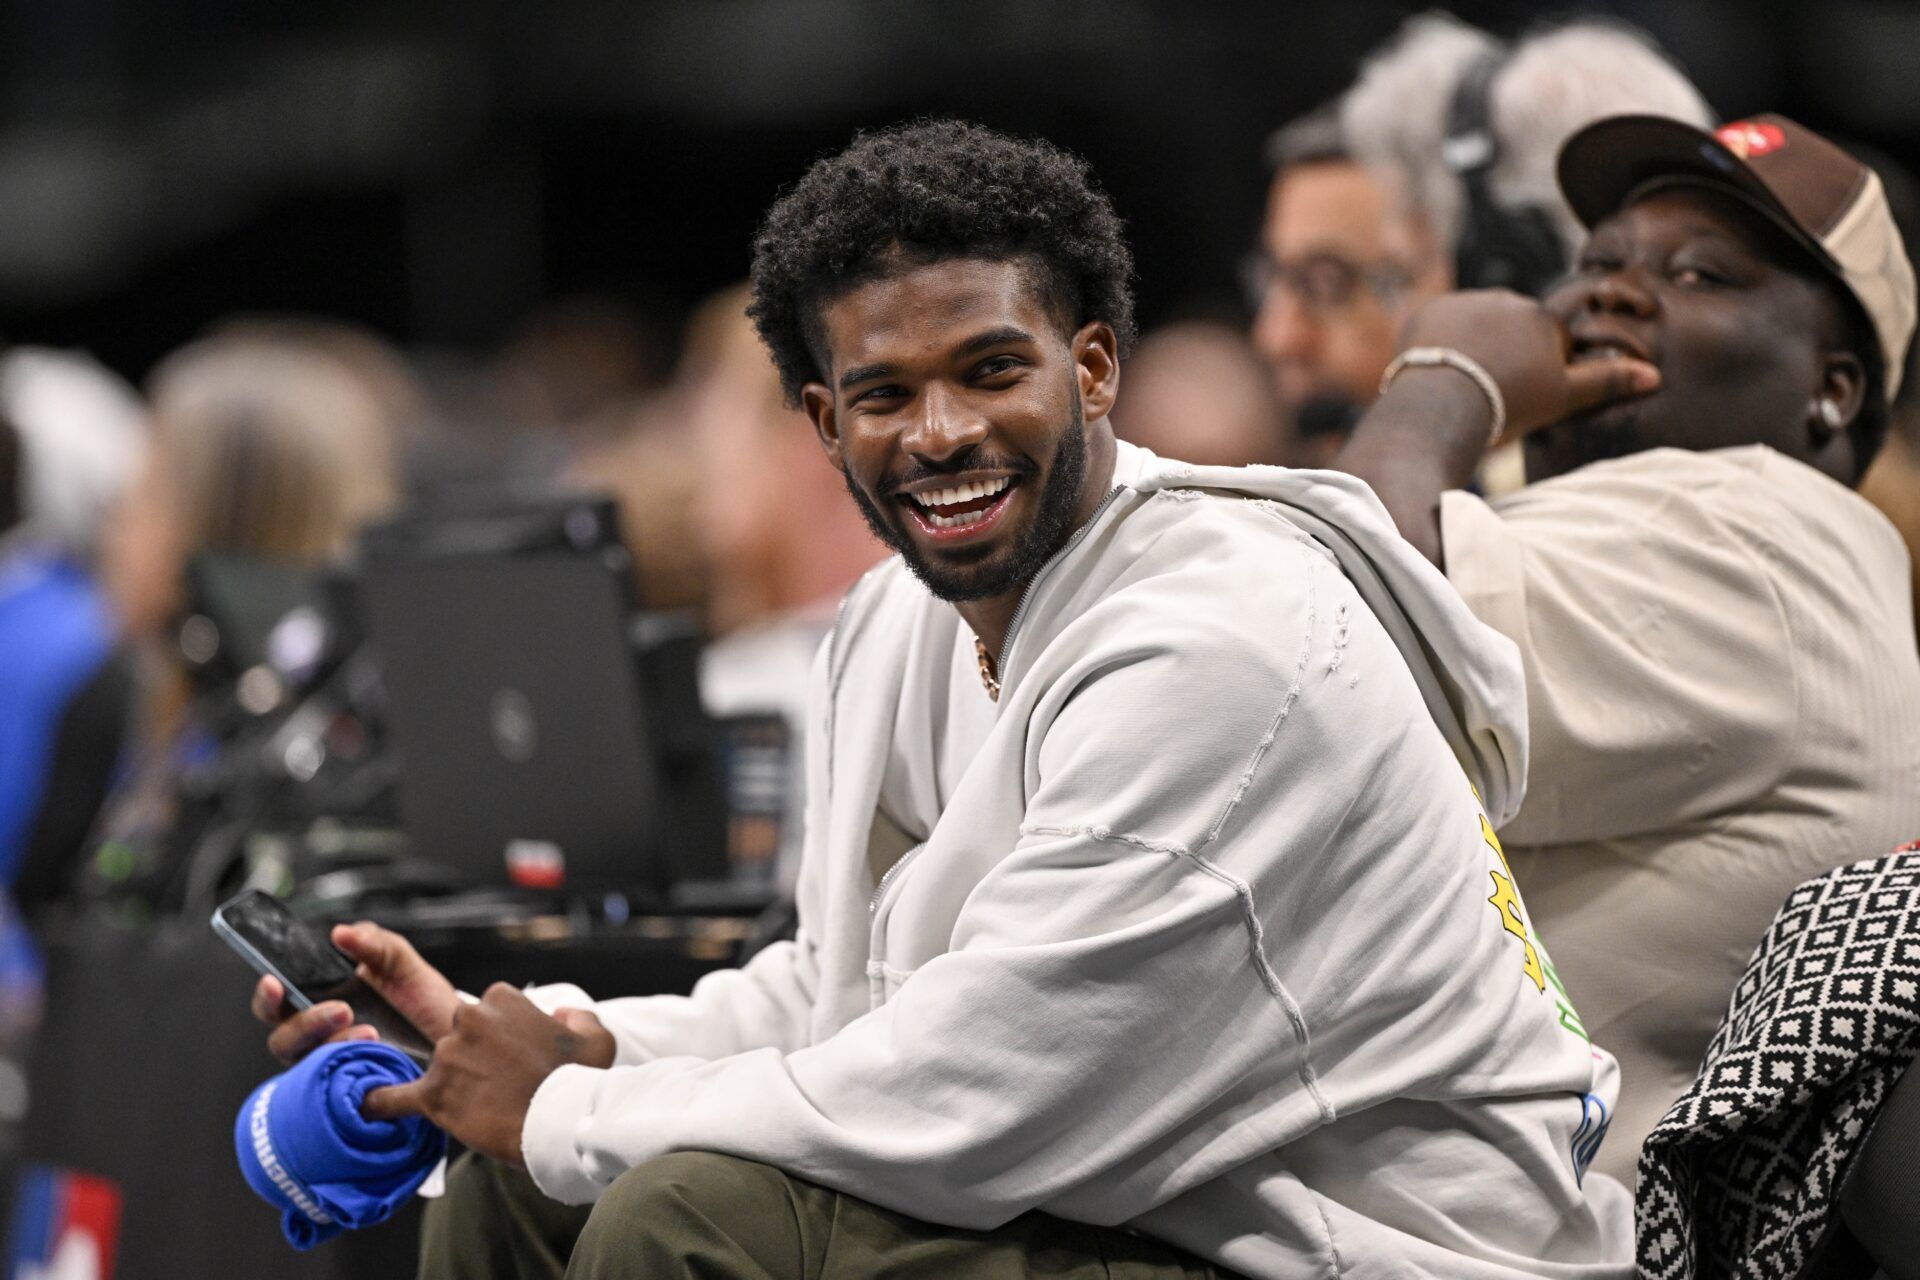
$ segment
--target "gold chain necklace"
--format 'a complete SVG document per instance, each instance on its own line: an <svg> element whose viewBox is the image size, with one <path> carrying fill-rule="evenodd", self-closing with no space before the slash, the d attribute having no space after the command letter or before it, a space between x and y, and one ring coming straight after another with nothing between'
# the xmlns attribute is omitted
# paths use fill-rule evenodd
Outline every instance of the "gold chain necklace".
<svg viewBox="0 0 1920 1280"><path fill-rule="evenodd" d="M990 700L997 702L1001 688L1000 681L995 670L993 661L983 641L976 636L975 643L980 677Z"/></svg>

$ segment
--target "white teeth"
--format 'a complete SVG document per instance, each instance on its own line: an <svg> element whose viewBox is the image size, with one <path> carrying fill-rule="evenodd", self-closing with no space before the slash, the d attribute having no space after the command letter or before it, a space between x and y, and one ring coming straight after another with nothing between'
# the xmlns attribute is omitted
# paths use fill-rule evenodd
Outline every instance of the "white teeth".
<svg viewBox="0 0 1920 1280"><path fill-rule="evenodd" d="M986 516L986 510L949 517L941 516L931 512L924 513L923 518L935 529L948 529L970 525L978 522Z"/></svg>
<svg viewBox="0 0 1920 1280"><path fill-rule="evenodd" d="M988 481L968 483L915 495L915 501L923 507L945 506L974 500L996 494L1005 489L1009 483L1009 478L1001 477Z"/></svg>

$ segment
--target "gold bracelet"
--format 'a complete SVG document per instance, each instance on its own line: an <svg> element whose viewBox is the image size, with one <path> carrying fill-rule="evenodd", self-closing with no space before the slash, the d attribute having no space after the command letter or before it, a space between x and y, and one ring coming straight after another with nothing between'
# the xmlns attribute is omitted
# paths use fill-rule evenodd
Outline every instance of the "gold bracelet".
<svg viewBox="0 0 1920 1280"><path fill-rule="evenodd" d="M1395 378L1405 369L1411 367L1445 367L1464 374L1478 387L1488 401L1492 414L1492 424L1485 447L1491 448L1498 443L1506 424L1506 406L1499 386L1483 366L1457 349L1444 347L1415 347L1402 352L1393 359L1383 373L1379 387L1380 393L1384 395Z"/></svg>

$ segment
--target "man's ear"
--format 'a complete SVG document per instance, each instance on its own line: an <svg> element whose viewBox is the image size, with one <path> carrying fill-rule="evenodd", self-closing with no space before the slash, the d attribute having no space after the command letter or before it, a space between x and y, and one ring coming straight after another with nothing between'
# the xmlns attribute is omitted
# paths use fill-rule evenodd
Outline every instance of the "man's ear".
<svg viewBox="0 0 1920 1280"><path fill-rule="evenodd" d="M1084 419L1092 421L1107 416L1117 399L1119 380L1118 340L1113 330L1105 321L1093 321L1082 327L1071 340L1070 349L1075 365Z"/></svg>
<svg viewBox="0 0 1920 1280"><path fill-rule="evenodd" d="M1868 381L1864 363L1851 350L1835 349L1826 354L1822 370L1822 381L1816 398L1833 403L1837 409L1837 431L1851 426L1863 407Z"/></svg>
<svg viewBox="0 0 1920 1280"><path fill-rule="evenodd" d="M833 391L825 383L811 382L804 385L801 391L802 406L812 423L826 455L834 467L843 469L842 451L837 418L837 408Z"/></svg>

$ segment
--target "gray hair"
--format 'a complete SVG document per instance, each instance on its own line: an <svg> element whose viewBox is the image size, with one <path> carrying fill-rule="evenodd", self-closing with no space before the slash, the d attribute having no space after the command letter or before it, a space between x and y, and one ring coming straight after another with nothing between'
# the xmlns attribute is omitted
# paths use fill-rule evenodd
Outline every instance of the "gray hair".
<svg viewBox="0 0 1920 1280"><path fill-rule="evenodd" d="M1621 23L1581 19L1534 34L1516 44L1489 89L1489 120L1501 152L1489 178L1493 196L1503 207L1538 206L1545 210L1570 256L1586 234L1560 195L1554 171L1558 153L1567 138L1592 121L1620 114L1658 114L1710 128L1714 114L1700 94L1648 35ZM1411 211L1423 217L1444 246L1458 243L1463 215L1463 188L1441 154L1454 92L1466 70L1502 45L1494 36L1437 11L1410 18L1387 46L1368 58L1341 104L1342 129L1356 158L1382 174Z"/></svg>
<svg viewBox="0 0 1920 1280"><path fill-rule="evenodd" d="M1295 165L1351 159L1341 128L1339 101L1326 103L1282 126L1269 135L1264 150L1267 167L1273 173Z"/></svg>
<svg viewBox="0 0 1920 1280"><path fill-rule="evenodd" d="M150 438L143 409L132 388L89 356L76 352L17 346L0 355L0 415L17 434L19 481L18 507L21 524L33 539L82 558L92 557L107 512L120 500L145 460Z"/></svg>

